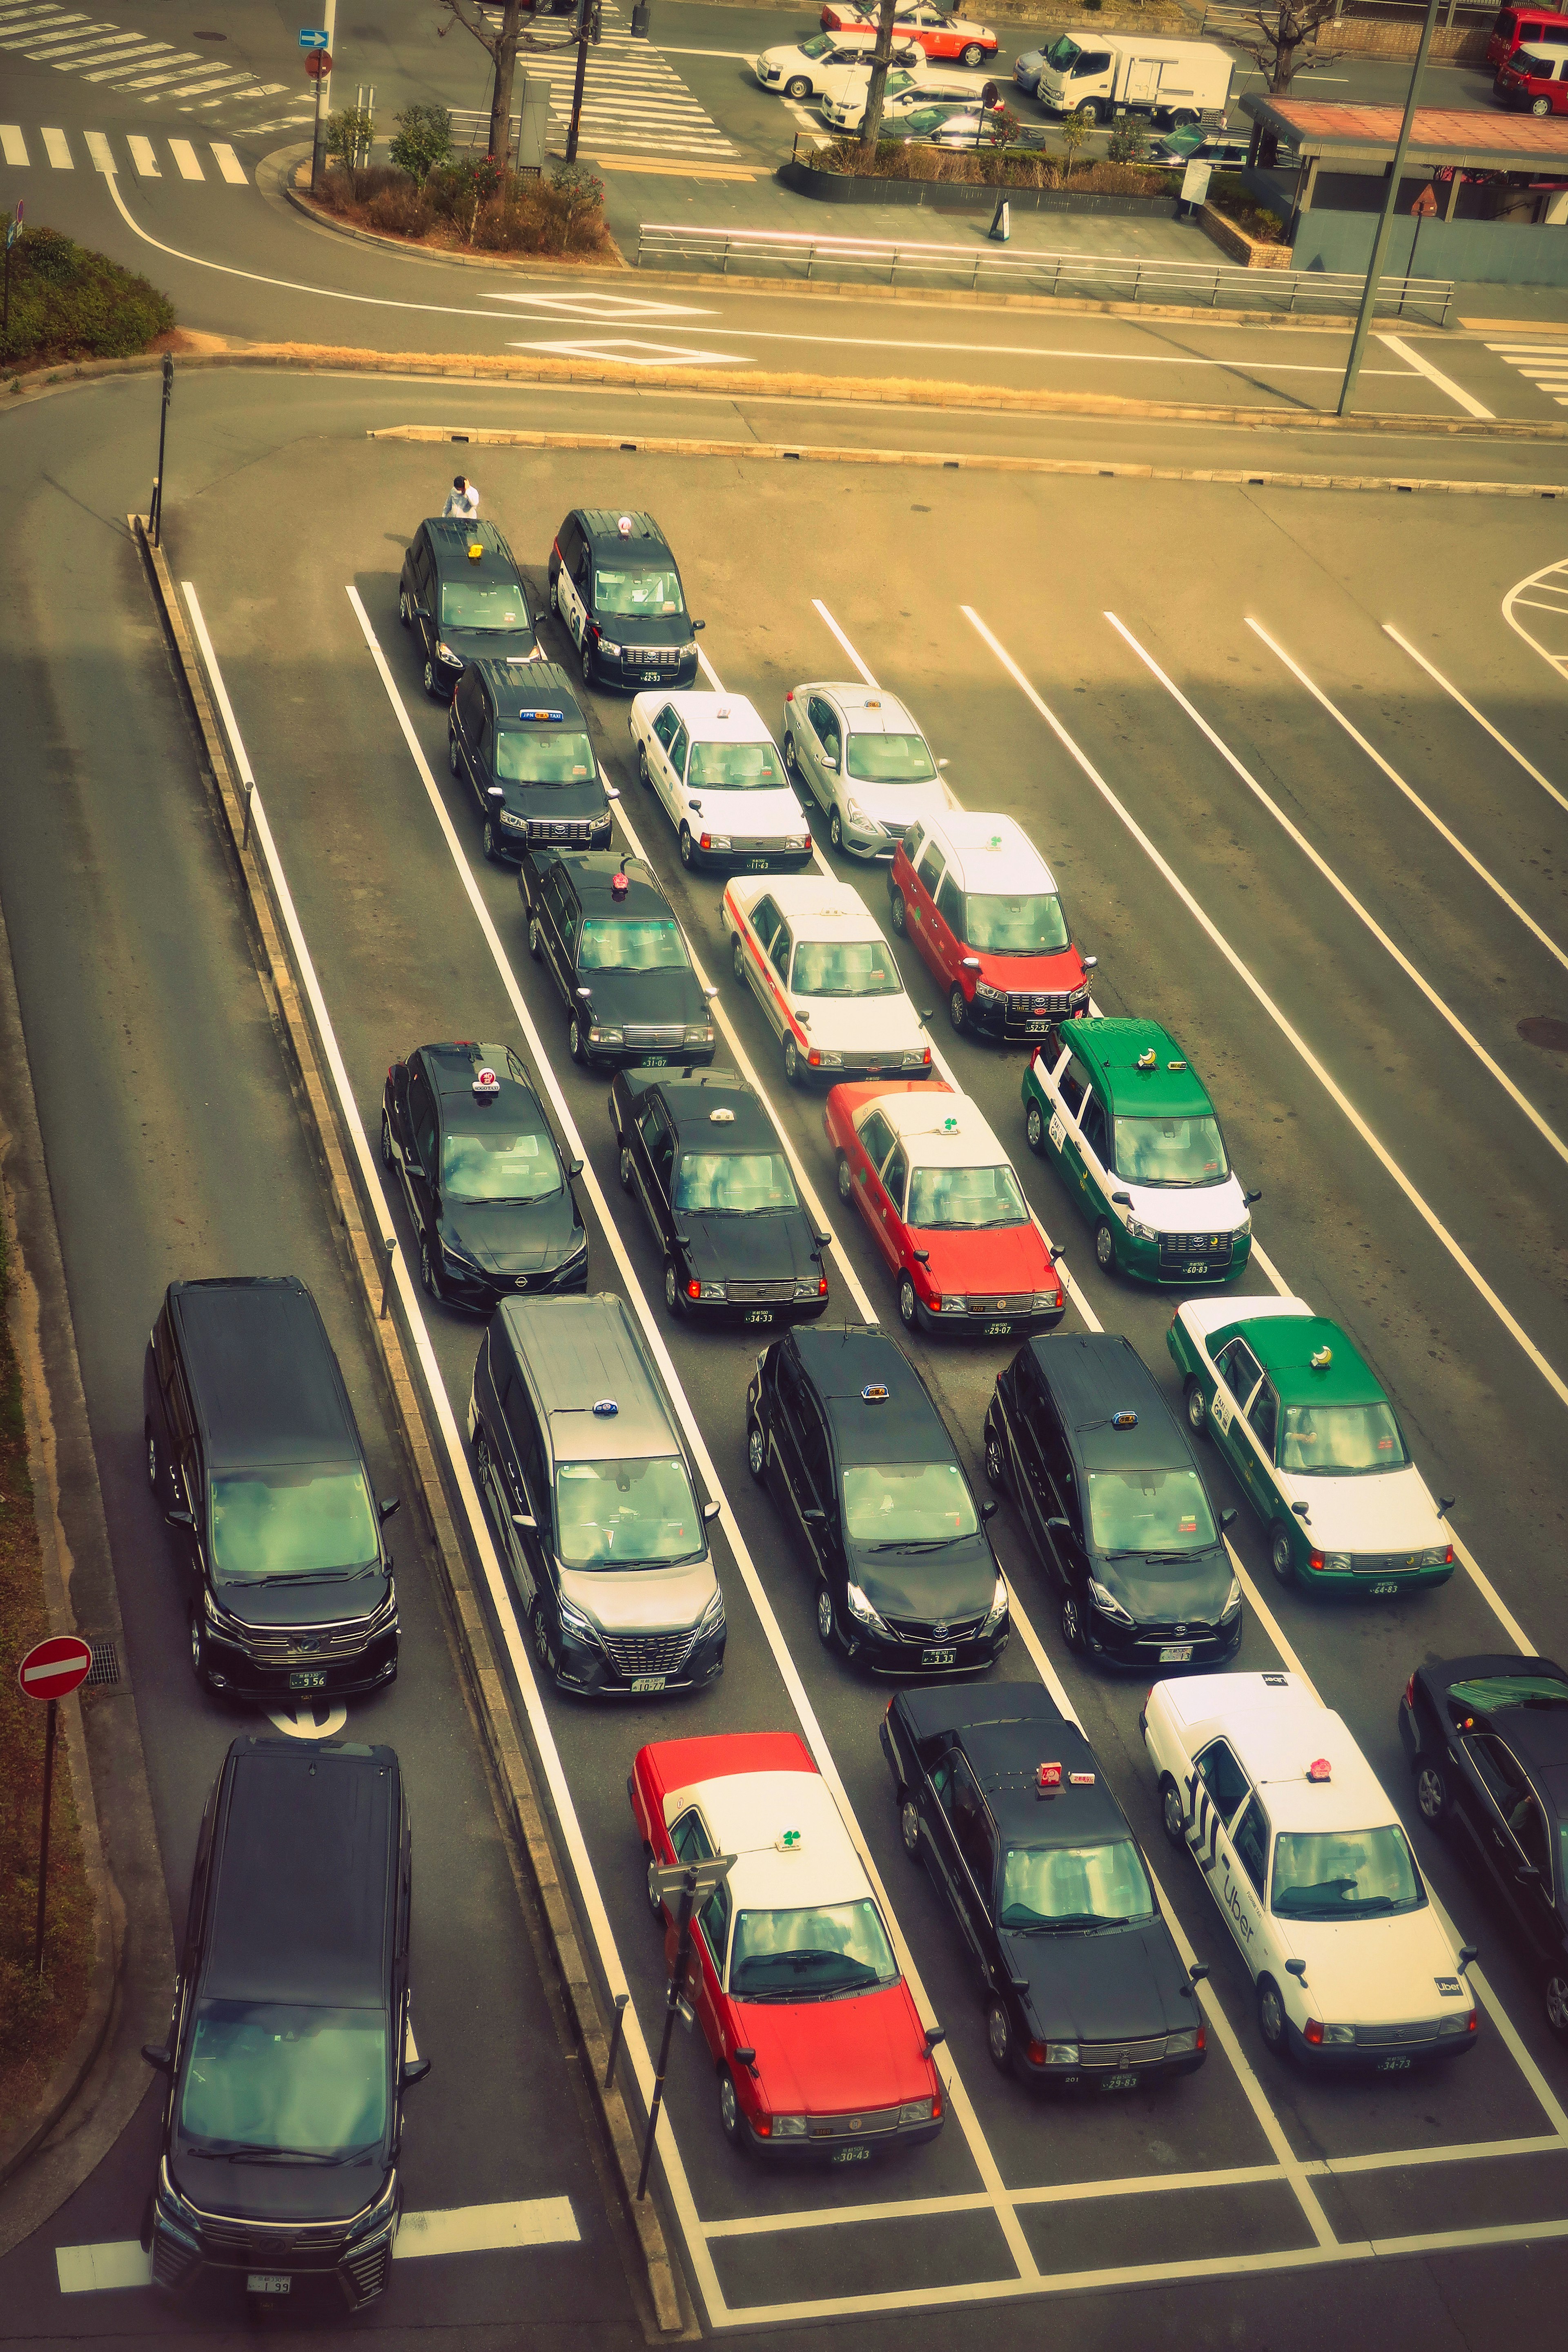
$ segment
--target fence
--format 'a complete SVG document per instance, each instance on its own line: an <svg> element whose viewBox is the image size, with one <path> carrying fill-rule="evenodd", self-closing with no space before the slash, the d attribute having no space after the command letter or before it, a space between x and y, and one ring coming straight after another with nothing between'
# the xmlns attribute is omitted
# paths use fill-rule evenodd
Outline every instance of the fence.
<svg viewBox="0 0 1568 2352"><path fill-rule="evenodd" d="M1254 271L1224 263L1173 261L1068 252L1001 255L975 247L641 224L636 267L698 266L752 274L764 271L833 283L857 273L889 285L921 280L992 290L1030 293L1089 292L1112 299L1277 310L1287 314L1314 307L1350 313L1360 304L1365 278L1360 274L1306 270ZM1379 286L1379 313L1446 321L1453 297L1452 281L1385 276Z"/></svg>

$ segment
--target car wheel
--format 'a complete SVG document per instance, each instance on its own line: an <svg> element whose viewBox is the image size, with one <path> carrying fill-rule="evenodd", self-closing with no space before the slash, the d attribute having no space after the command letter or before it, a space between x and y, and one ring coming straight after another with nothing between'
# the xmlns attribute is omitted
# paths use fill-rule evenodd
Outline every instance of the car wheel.
<svg viewBox="0 0 1568 2352"><path fill-rule="evenodd" d="M651 789L652 782L648 767L646 745L638 743L638 764L637 769L639 783L646 789Z"/></svg>
<svg viewBox="0 0 1568 2352"><path fill-rule="evenodd" d="M547 1672L551 1671L550 1664L548 1630L542 1601L536 1597L531 1614L530 1622L537 1658Z"/></svg>
<svg viewBox="0 0 1568 2352"><path fill-rule="evenodd" d="M1286 2056L1289 2052L1289 2037L1286 2013L1282 1998L1271 1977L1264 1976L1258 1979L1257 1997L1259 2029L1265 2044L1276 2056Z"/></svg>
<svg viewBox="0 0 1568 2352"><path fill-rule="evenodd" d="M831 846L837 852L843 853L843 836L841 818L839 809L835 805L830 812L828 829Z"/></svg>
<svg viewBox="0 0 1568 2352"><path fill-rule="evenodd" d="M988 2000L986 2014L986 2041L988 2053L994 2064L1002 2073L1011 2074L1015 2072L1015 2042L1011 2023L1005 2007L999 1998L994 1997Z"/></svg>
<svg viewBox="0 0 1568 2352"><path fill-rule="evenodd" d="M956 1034L963 1034L968 1025L969 1016L968 1003L961 985L955 983L949 993L948 1007L951 1025Z"/></svg>
<svg viewBox="0 0 1568 2352"><path fill-rule="evenodd" d="M1069 1651L1076 1655L1080 1654L1085 1648L1085 1638L1078 1604L1073 1596L1069 1595L1061 1602L1060 1623L1063 1639Z"/></svg>
<svg viewBox="0 0 1568 2352"><path fill-rule="evenodd" d="M837 1156L836 1173L838 1195L842 1202L848 1204L852 1199L853 1186L853 1175L847 1155L841 1151Z"/></svg>
<svg viewBox="0 0 1568 2352"><path fill-rule="evenodd" d="M921 1853L921 1832L918 1804L907 1791L902 1791L900 1800L900 1823L901 1839L906 1852L912 1859L919 1859Z"/></svg>
<svg viewBox="0 0 1568 2352"><path fill-rule="evenodd" d="M1269 1540L1269 1564L1276 1580L1282 1586L1290 1586L1294 1581L1294 1562L1293 1547L1289 1529L1280 1523L1271 1530Z"/></svg>
<svg viewBox="0 0 1568 2352"><path fill-rule="evenodd" d="M384 1164L389 1169L395 1168L395 1160L388 1114L384 1106L381 1118L380 1139L380 1154Z"/></svg>
<svg viewBox="0 0 1568 2352"><path fill-rule="evenodd" d="M662 1931L665 1926L665 1916L662 1899L655 1890L645 1874L645 1893L650 1915L656 1927ZM643 1850L646 1869L652 1867L656 1858L652 1848L645 1843Z"/></svg>
<svg viewBox="0 0 1568 2352"><path fill-rule="evenodd" d="M747 1464L751 1475L759 1483L764 1482L766 1470L766 1440L759 1424L754 1420L749 1423L747 1440Z"/></svg>
<svg viewBox="0 0 1568 2352"><path fill-rule="evenodd" d="M428 657L425 662L423 673L423 684L426 695L436 698L437 692L434 662Z"/></svg>
<svg viewBox="0 0 1568 2352"><path fill-rule="evenodd" d="M1194 1436L1207 1436L1209 1415L1207 1399L1202 1384L1195 1376L1189 1376L1184 1387L1185 1412L1189 1429Z"/></svg>
<svg viewBox="0 0 1568 2352"><path fill-rule="evenodd" d="M1159 1788L1162 1828L1168 1842L1175 1848L1184 1848L1186 1843L1186 1818L1180 1790L1171 1774L1162 1775Z"/></svg>
<svg viewBox="0 0 1568 2352"><path fill-rule="evenodd" d="M961 52L959 61L962 65L972 69L980 66L984 60L984 51L979 44L972 42L966 45Z"/></svg>
<svg viewBox="0 0 1568 2352"><path fill-rule="evenodd" d="M1006 1468L1005 1454L998 1433L987 1425L984 1434L984 1457L987 1480L995 1493L1004 1494L1006 1490Z"/></svg>
<svg viewBox="0 0 1568 2352"><path fill-rule="evenodd" d="M799 1055L793 1034L786 1034L783 1041L782 1053L784 1072L787 1082L793 1085L797 1082L799 1068Z"/></svg>
<svg viewBox="0 0 1568 2352"><path fill-rule="evenodd" d="M1103 1273L1113 1275L1116 1270L1116 1253L1114 1231L1109 1220L1101 1219L1097 1224L1094 1236L1094 1252L1097 1263Z"/></svg>
<svg viewBox="0 0 1568 2352"><path fill-rule="evenodd" d="M459 777L461 772L460 760L455 733L449 722L448 732L448 768L454 777Z"/></svg>
<svg viewBox="0 0 1568 2352"><path fill-rule="evenodd" d="M193 1609L189 1621L189 1652L192 1669L199 1687L205 1692L210 1690L210 1675L205 1631L199 1611Z"/></svg>
<svg viewBox="0 0 1568 2352"><path fill-rule="evenodd" d="M422 1284L428 1296L437 1302L441 1297L438 1276L431 1256L427 1236L421 1235L420 1244L420 1272Z"/></svg>
<svg viewBox="0 0 1568 2352"><path fill-rule="evenodd" d="M721 2072L719 2077L719 2106L721 2128L726 2140L735 2148L743 2146L742 2121L738 2097L731 2074L726 2065Z"/></svg>
<svg viewBox="0 0 1568 2352"><path fill-rule="evenodd" d="M156 1442L151 1425L148 1422L144 1426L147 1470L150 1489L156 1497L160 1492L160 1467Z"/></svg>
<svg viewBox="0 0 1568 2352"><path fill-rule="evenodd" d="M634 1176L632 1157L628 1147L623 1146L620 1150L618 1160L619 1178L623 1190L629 1193L634 1190Z"/></svg>
<svg viewBox="0 0 1568 2352"><path fill-rule="evenodd" d="M1037 1155L1043 1153L1045 1139L1045 1125L1038 1103L1030 1102L1026 1118L1026 1139L1031 1150Z"/></svg>
<svg viewBox="0 0 1568 2352"><path fill-rule="evenodd" d="M527 937L530 954L536 962L542 961L542 950L541 931L537 918L530 912L527 926Z"/></svg>
<svg viewBox="0 0 1568 2352"><path fill-rule="evenodd" d="M398 614L401 625L405 629L411 627L412 618L408 597L405 591L400 591L398 601Z"/></svg>
<svg viewBox="0 0 1568 2352"><path fill-rule="evenodd" d="M1100 120L1100 110L1096 102L1091 100L1086 101L1077 110L1079 119L1091 129L1097 125Z"/></svg>
<svg viewBox="0 0 1568 2352"><path fill-rule="evenodd" d="M667 1312L674 1318L679 1318L683 1311L683 1296L673 1260L666 1259L663 1271L663 1296Z"/></svg>
<svg viewBox="0 0 1568 2352"><path fill-rule="evenodd" d="M487 816L484 822L482 836L483 853L488 862L502 863L501 855L492 818Z"/></svg>
<svg viewBox="0 0 1568 2352"><path fill-rule="evenodd" d="M1173 127L1178 129L1192 127L1196 124L1199 119L1196 113L1187 109L1179 109L1173 114Z"/></svg>
<svg viewBox="0 0 1568 2352"><path fill-rule="evenodd" d="M889 908L891 926L895 933L900 936L907 936L906 922L906 904L901 891L890 885Z"/></svg>
<svg viewBox="0 0 1568 2352"><path fill-rule="evenodd" d="M907 1273L900 1277L899 1292L899 1303L900 1317L906 1328L912 1329L916 1328L917 1310L917 1298L911 1277Z"/></svg>
<svg viewBox="0 0 1568 2352"><path fill-rule="evenodd" d="M581 651L581 671L584 684L591 687L594 682L594 665L592 642L585 634Z"/></svg>
<svg viewBox="0 0 1568 2352"><path fill-rule="evenodd" d="M571 1058L581 1066L585 1065L586 1057L585 1046L578 1015L574 1012L569 1020L568 1047Z"/></svg>
<svg viewBox="0 0 1568 2352"><path fill-rule="evenodd" d="M1560 2039L1568 2040L1568 1968L1559 1964L1549 1969L1544 1987L1544 1998L1547 2019L1552 2030Z"/></svg>
<svg viewBox="0 0 1568 2352"><path fill-rule="evenodd" d="M784 95L790 100L798 103L812 96L813 86L808 78L798 75L791 78L784 86Z"/></svg>
<svg viewBox="0 0 1568 2352"><path fill-rule="evenodd" d="M694 860L694 846L689 825L683 823L680 827L679 840L679 852L682 864L689 869L692 867Z"/></svg>
<svg viewBox="0 0 1568 2352"><path fill-rule="evenodd" d="M792 734L786 731L784 738L783 753L786 772L794 783L799 784L801 781L796 753Z"/></svg>
<svg viewBox="0 0 1568 2352"><path fill-rule="evenodd" d="M1533 117L1543 117L1551 111L1551 104L1549 100L1542 95L1533 100L1530 110Z"/></svg>
<svg viewBox="0 0 1568 2352"><path fill-rule="evenodd" d="M825 1646L833 1647L837 1637L837 1620L832 1597L825 1584L818 1588L816 1614L818 1635Z"/></svg>
<svg viewBox="0 0 1568 2352"><path fill-rule="evenodd" d="M746 976L746 967L744 947L742 936L738 931L732 934L731 951L731 964L733 976L738 982L743 982Z"/></svg>
<svg viewBox="0 0 1568 2352"><path fill-rule="evenodd" d="M1421 1814L1429 1828L1441 1833L1447 1827L1449 1801L1445 1777L1437 1764L1418 1757L1415 1769L1416 1797Z"/></svg>

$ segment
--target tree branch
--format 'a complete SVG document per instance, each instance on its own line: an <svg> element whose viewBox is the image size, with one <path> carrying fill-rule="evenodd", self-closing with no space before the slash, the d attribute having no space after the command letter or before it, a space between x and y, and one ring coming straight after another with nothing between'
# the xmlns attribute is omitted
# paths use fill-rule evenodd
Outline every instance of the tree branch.
<svg viewBox="0 0 1568 2352"><path fill-rule="evenodd" d="M484 47L493 61L498 54L499 37L492 34L469 0L437 0L437 5L460 25Z"/></svg>

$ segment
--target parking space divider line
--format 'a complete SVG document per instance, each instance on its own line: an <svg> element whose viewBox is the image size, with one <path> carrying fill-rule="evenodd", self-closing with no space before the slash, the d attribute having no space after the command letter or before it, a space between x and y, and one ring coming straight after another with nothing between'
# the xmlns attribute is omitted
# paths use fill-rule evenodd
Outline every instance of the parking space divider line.
<svg viewBox="0 0 1568 2352"><path fill-rule="evenodd" d="M1373 2173L1380 2170L1553 2153L1568 2153L1568 2142L1559 2134L1508 2140L1459 2144L1323 2159L1321 2168L1327 2174L1336 2177Z"/></svg>
<svg viewBox="0 0 1568 2352"><path fill-rule="evenodd" d="M1429 659L1419 652L1393 624L1384 623L1383 630L1445 690L1562 808L1568 812L1568 797L1549 781L1545 775L1506 737Z"/></svg>
<svg viewBox="0 0 1568 2352"><path fill-rule="evenodd" d="M879 2203L747 2216L704 2224L706 2238L712 2241L771 2235L841 2225L855 2227L881 2221L894 2221L991 2210L993 2200L984 2192L924 2199L894 2200ZM1022 2192L1014 2192L1022 2202Z"/></svg>

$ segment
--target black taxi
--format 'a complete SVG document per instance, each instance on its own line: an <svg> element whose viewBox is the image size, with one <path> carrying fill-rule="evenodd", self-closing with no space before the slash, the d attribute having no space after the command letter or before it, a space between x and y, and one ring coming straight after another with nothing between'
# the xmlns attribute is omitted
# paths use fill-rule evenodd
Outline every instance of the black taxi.
<svg viewBox="0 0 1568 2352"><path fill-rule="evenodd" d="M518 878L531 955L549 971L568 1010L568 1050L583 1066L706 1065L713 1059L715 1037L710 991L698 982L682 929L651 866L626 854L560 850L536 845L524 849Z"/></svg>
<svg viewBox="0 0 1568 2352"><path fill-rule="evenodd" d="M566 516L552 543L548 570L550 601L578 651L584 681L632 688L688 687L695 682L698 670L696 635L705 625L689 617L679 567L664 533L651 515L585 508Z"/></svg>
<svg viewBox="0 0 1568 2352"><path fill-rule="evenodd" d="M482 814L484 855L494 862L514 862L530 840L607 849L611 837L610 803L619 793L605 786L570 679L558 665L478 657L467 665L448 713L448 762L452 774L468 784Z"/></svg>
<svg viewBox="0 0 1568 2352"><path fill-rule="evenodd" d="M420 523L403 562L397 608L402 625L416 632L423 653L423 684L427 694L439 700L450 698L468 661L481 655L516 662L531 662L538 652L536 632L521 573L508 542L492 523L473 519L428 518Z"/></svg>

